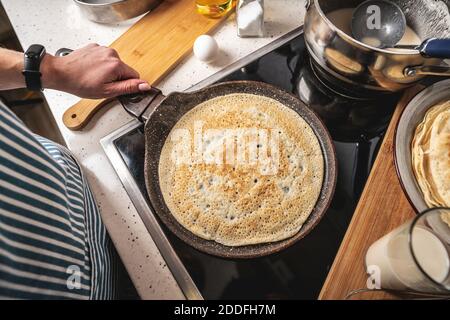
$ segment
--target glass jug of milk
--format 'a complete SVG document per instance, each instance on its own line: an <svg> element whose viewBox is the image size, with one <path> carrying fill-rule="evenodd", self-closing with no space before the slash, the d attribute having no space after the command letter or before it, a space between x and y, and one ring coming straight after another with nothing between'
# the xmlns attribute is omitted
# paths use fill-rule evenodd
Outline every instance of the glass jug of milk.
<svg viewBox="0 0 450 320"><path fill-rule="evenodd" d="M426 211L412 220L399 227L372 244L368 250L365 259L367 271L371 278L380 289L409 290L431 293L450 293L450 208L434 208Z"/></svg>

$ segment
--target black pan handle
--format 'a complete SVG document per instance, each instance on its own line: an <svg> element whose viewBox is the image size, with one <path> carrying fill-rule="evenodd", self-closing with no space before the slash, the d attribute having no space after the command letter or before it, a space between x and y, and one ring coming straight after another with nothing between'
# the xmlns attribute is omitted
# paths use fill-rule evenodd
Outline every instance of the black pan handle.
<svg viewBox="0 0 450 320"><path fill-rule="evenodd" d="M67 55L73 52L73 50L68 48L60 48L60 50L59 48L55 54L55 56L62 57Z"/></svg>
<svg viewBox="0 0 450 320"><path fill-rule="evenodd" d="M164 97L161 91L155 87L151 87L151 88L148 92L125 95L120 96L116 98L121 102L121 103L124 108L127 112L141 121L145 121L150 113L151 106L154 106L153 111ZM73 50L68 48L59 48L55 54L55 56L62 57L67 55L73 52ZM146 117L143 117L145 113Z"/></svg>
<svg viewBox="0 0 450 320"><path fill-rule="evenodd" d="M130 114L138 119L143 122L147 120L149 114L154 111L164 97L164 96L158 88L153 87L152 86L150 90L144 93L140 93L127 95L123 95L116 98L121 102L121 103L125 110Z"/></svg>

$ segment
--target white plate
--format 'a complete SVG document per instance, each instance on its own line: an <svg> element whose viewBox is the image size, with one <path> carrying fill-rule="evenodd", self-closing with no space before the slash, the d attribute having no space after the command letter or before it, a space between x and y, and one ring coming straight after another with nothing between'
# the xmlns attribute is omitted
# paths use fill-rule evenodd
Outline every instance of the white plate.
<svg viewBox="0 0 450 320"><path fill-rule="evenodd" d="M404 110L402 114L396 129L394 154L397 171L401 184L409 200L416 211L418 213L428 209L428 205L424 202L423 196L413 172L411 157L411 144L416 127L422 122L427 111L432 107L446 100L450 100L450 79L436 83L425 89L415 96L409 103Z"/></svg>

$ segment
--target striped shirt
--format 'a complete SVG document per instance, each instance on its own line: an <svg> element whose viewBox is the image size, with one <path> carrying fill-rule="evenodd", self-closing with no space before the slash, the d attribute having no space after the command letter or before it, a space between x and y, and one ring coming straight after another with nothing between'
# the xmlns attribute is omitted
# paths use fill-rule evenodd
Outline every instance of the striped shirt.
<svg viewBox="0 0 450 320"><path fill-rule="evenodd" d="M0 103L0 298L27 299L108 299L114 297L115 272L111 242L102 223L93 196L77 162L67 149L48 140L32 134L16 116L5 106Z"/></svg>

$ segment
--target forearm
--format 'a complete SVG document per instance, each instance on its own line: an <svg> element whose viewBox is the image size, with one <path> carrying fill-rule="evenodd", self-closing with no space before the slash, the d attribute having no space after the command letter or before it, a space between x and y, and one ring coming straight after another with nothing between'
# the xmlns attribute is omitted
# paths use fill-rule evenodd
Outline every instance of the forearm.
<svg viewBox="0 0 450 320"><path fill-rule="evenodd" d="M5 90L18 88L25 87L25 83L24 78L22 74L23 66L23 53L13 51L5 49L0 48L0 90Z"/></svg>
<svg viewBox="0 0 450 320"><path fill-rule="evenodd" d="M0 48L0 91L27 87L26 86L25 79L22 73L24 66L24 55L23 53ZM53 80L56 70L53 70L56 58L48 54L42 59L40 70L42 74L41 82L44 88L53 88L56 81Z"/></svg>
<svg viewBox="0 0 450 320"><path fill-rule="evenodd" d="M75 51L66 57L55 57L47 53L42 60L40 66L42 88L63 91L85 98L104 98L150 90L150 86L145 80L141 79L136 71L121 61L117 52L112 49L92 44ZM22 53L0 48L0 91L26 87L25 78L22 73L24 68L24 54Z"/></svg>

